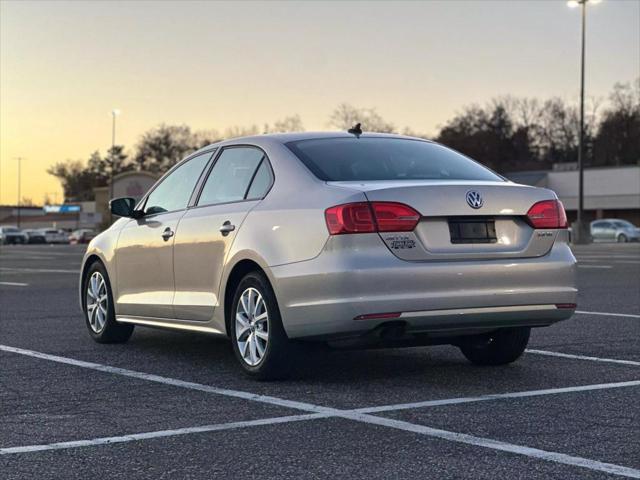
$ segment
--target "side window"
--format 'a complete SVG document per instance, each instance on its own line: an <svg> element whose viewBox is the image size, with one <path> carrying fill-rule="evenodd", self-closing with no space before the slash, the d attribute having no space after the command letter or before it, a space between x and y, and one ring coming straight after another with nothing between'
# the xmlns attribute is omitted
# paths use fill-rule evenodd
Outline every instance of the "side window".
<svg viewBox="0 0 640 480"><path fill-rule="evenodd" d="M256 169L264 157L263 151L249 147L232 147L222 151L211 171L203 187L198 203L200 205L205 205L234 202L243 200Z"/></svg>
<svg viewBox="0 0 640 480"><path fill-rule="evenodd" d="M144 209L146 214L152 214L186 209L192 193L199 178L211 155L211 151L197 156L184 163L176 169L155 188L148 197Z"/></svg>
<svg viewBox="0 0 640 480"><path fill-rule="evenodd" d="M247 194L247 199L259 199L264 197L271 186L273 179L272 172L267 160L265 158L260 165L255 175Z"/></svg>

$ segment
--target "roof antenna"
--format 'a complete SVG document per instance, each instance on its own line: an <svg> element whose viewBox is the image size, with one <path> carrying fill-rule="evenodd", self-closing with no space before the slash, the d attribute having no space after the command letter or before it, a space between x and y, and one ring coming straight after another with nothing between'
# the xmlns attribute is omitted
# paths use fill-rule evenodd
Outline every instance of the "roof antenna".
<svg viewBox="0 0 640 480"><path fill-rule="evenodd" d="M355 135L358 139L363 132L361 128L361 123L357 123L356 125L349 129L348 128L348 133Z"/></svg>

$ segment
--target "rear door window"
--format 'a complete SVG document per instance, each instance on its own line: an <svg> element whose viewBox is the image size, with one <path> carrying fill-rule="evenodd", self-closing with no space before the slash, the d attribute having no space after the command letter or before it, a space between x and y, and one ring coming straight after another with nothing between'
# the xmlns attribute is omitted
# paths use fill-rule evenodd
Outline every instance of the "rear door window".
<svg viewBox="0 0 640 480"><path fill-rule="evenodd" d="M256 148L250 147L231 147L223 150L214 165L204 185L197 205L209 205L236 202L251 198L261 198L271 185L271 173L263 151Z"/></svg>
<svg viewBox="0 0 640 480"><path fill-rule="evenodd" d="M254 177L247 194L247 199L259 199L264 197L271 187L273 180L271 169L268 162L265 157L262 161Z"/></svg>

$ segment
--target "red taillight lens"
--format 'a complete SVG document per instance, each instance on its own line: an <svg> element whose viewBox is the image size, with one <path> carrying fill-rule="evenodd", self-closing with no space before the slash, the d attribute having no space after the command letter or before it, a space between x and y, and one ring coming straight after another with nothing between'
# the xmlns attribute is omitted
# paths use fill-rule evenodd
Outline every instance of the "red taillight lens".
<svg viewBox="0 0 640 480"><path fill-rule="evenodd" d="M410 207L404 204L389 202L372 202L375 218L378 226L378 230L382 232L389 232L412 231L420 220L420 214Z"/></svg>
<svg viewBox="0 0 640 480"><path fill-rule="evenodd" d="M412 231L420 220L420 214L410 207L403 204L392 202L359 202L335 206L325 210L325 218L330 235L357 233L389 232L402 231Z"/></svg>
<svg viewBox="0 0 640 480"><path fill-rule="evenodd" d="M371 233L376 231L376 227L373 218L373 214L369 202L360 202L356 203L345 204L332 207L325 211L325 218L330 235L354 233Z"/></svg>
<svg viewBox="0 0 640 480"><path fill-rule="evenodd" d="M535 228L542 229L546 228L551 229L556 229L567 228L567 220L564 208L561 202L557 200L548 200L536 203L530 208L527 214L527 218L530 224Z"/></svg>

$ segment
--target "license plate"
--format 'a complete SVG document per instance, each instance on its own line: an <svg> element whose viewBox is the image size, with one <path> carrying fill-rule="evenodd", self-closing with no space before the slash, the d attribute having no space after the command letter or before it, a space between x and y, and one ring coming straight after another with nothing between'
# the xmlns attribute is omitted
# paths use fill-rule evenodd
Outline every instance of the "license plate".
<svg viewBox="0 0 640 480"><path fill-rule="evenodd" d="M495 221L491 219L482 218L484 219L461 219L449 220L449 226L451 241L452 244L479 243L493 243L497 241L495 229Z"/></svg>

